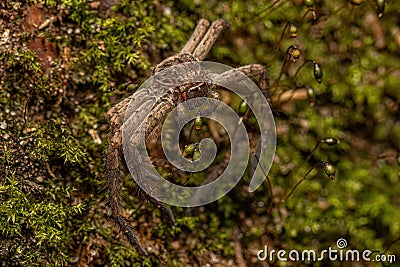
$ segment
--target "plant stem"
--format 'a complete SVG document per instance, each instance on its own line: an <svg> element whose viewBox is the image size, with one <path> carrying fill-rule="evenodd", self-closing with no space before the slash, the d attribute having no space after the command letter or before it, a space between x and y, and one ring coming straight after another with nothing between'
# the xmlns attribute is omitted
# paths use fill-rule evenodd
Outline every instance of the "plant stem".
<svg viewBox="0 0 400 267"><path fill-rule="evenodd" d="M310 153L305 160L305 162L308 162L309 161L311 157L314 153L321 143L321 140L319 140L316 144L312 151Z"/></svg>
<svg viewBox="0 0 400 267"><path fill-rule="evenodd" d="M273 195L272 186L269 177L266 172L262 166L261 164L260 166L262 170L266 176L266 178L268 185L269 192L268 207L268 216L270 215L272 210L272 206L273 202L272 203ZM257 161L260 162L258 157L255 153L253 154Z"/></svg>
<svg viewBox="0 0 400 267"><path fill-rule="evenodd" d="M282 202L283 203L285 203L287 200L293 193L298 186L303 182L313 169L317 167L317 166L321 164L320 162L318 163L317 163L310 168L302 177L294 186L289 193Z"/></svg>

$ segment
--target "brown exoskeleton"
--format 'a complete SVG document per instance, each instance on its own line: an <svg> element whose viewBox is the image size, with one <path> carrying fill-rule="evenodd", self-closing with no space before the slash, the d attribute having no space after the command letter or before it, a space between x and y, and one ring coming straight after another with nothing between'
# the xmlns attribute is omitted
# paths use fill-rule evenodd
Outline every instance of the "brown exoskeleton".
<svg viewBox="0 0 400 267"><path fill-rule="evenodd" d="M122 213L120 193L121 189L120 172L120 166L123 160L122 147L122 126L124 122L124 117L128 107L129 103L134 96L131 95L114 106L107 114L109 119L111 129L110 130L111 137L108 151L105 162L105 172L106 184L109 195L108 203L111 209L111 213L112 217L131 245L135 246L140 252L147 255L146 251L137 239L132 229L127 220ZM222 20L217 20L212 23L204 19L201 19L190 38L184 47L179 53L164 60L154 68L152 75L153 75L172 66L182 63L203 60L206 56L222 31L227 27L227 23ZM159 131L159 126L167 113L180 102L197 97L216 97L208 84L203 83L185 85L176 88L176 92L167 95L153 107L146 128L146 140L154 131ZM265 95L267 95L269 84L266 68L259 64L246 65L235 69L250 77L259 77L258 86ZM172 212L169 207L148 195L145 193L147 199L155 206L160 209L171 225L174 225L174 217ZM228 73L226 78L230 79Z"/></svg>

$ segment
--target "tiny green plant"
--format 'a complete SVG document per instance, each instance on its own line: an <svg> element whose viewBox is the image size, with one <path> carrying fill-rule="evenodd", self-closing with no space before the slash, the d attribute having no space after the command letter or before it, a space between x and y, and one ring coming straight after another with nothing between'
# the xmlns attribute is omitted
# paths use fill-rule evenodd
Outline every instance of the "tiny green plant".
<svg viewBox="0 0 400 267"><path fill-rule="evenodd" d="M323 78L323 73L322 69L319 64L316 61L308 59L306 60L305 60L303 64L298 68L294 76L295 77L296 77L302 68L308 63L312 63L313 65L313 72L314 78L317 83L321 83Z"/></svg>
<svg viewBox="0 0 400 267"><path fill-rule="evenodd" d="M246 113L248 109L248 105L246 101L246 99L243 99L240 103L238 108L238 112L239 116L243 117Z"/></svg>
<svg viewBox="0 0 400 267"><path fill-rule="evenodd" d="M381 18L383 16L385 9L385 8L387 4L387 0L375 0L374 2L377 13L379 18Z"/></svg>
<svg viewBox="0 0 400 267"><path fill-rule="evenodd" d="M285 38L285 33L286 33L292 38L296 38L298 33L298 30L295 24L289 21L289 22L286 23L285 26L282 31L281 36L277 44L277 47L279 47L279 46L284 38Z"/></svg>
<svg viewBox="0 0 400 267"><path fill-rule="evenodd" d="M301 53L301 51L296 45L292 45L288 47L285 53L281 69L279 74L275 81L274 80L273 86L278 86L280 80L282 76L287 70L289 66L290 63L295 63L299 60Z"/></svg>
<svg viewBox="0 0 400 267"><path fill-rule="evenodd" d="M293 187L291 190L283 200L282 202L285 203L288 199L294 192L299 185L304 181L306 180L308 176L311 172L313 170L317 167L321 165L324 169L325 174L332 180L334 179L336 174L336 170L332 164L328 162L321 161L313 165L298 181Z"/></svg>
<svg viewBox="0 0 400 267"><path fill-rule="evenodd" d="M311 151L305 160L305 162L308 162L311 158L314 153L321 144L326 144L330 146L332 146L336 145L340 143L340 140L335 138L330 137L325 139L320 139L316 144L314 148Z"/></svg>
<svg viewBox="0 0 400 267"><path fill-rule="evenodd" d="M198 144L196 143L192 144L189 144L184 147L183 154L182 152L183 157L188 158L192 157L195 152L196 148L197 150Z"/></svg>
<svg viewBox="0 0 400 267"><path fill-rule="evenodd" d="M303 16L302 19L306 18L306 16L310 13L312 14L313 18L313 20L315 20L317 19L317 15L315 9L316 4L314 0L304 0L303 4L304 4L307 9L307 10Z"/></svg>

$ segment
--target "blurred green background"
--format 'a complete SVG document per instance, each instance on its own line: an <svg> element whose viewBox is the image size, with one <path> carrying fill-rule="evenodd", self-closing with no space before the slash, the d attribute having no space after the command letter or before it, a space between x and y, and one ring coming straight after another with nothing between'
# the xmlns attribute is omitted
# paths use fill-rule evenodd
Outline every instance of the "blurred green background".
<svg viewBox="0 0 400 267"><path fill-rule="evenodd" d="M0 262L2 266L243 266L301 266L305 262L258 261L256 252L268 245L268 249L312 249L320 251L329 247L336 249L336 240L346 238L349 249L378 251L400 257L400 187L399 183L400 145L400 57L400 1L389 1L383 8L382 1L283 1L183 1L73 0L23 1L5 0L0 6ZM217 42L206 59L236 67L259 62L267 67L272 85L271 95L276 96L285 91L307 86L315 93L315 101L304 98L273 105L278 135L275 162L268 176L272 185L273 199L267 182L254 193L247 192L248 176L226 197L195 211L191 217L184 209L173 207L177 222L176 230L170 229L158 210L138 197L136 185L128 174L124 175L124 197L126 211L141 243L148 249L150 257L141 256L127 244L113 223L106 205L106 194L102 173L104 156L107 150L108 127L106 113L111 106L136 89L135 81L146 81L157 62L181 50L200 18L211 20L223 17L230 25ZM312 166L321 161L329 162L336 168L336 178L331 182L320 166L313 170L285 203L281 203L293 186ZM289 64L278 81L287 48L295 44L301 51L299 62ZM314 80L312 63L307 64L295 75L296 71L307 58L316 62L323 68L323 81L319 84ZM306 162L315 145L325 138L337 138L341 143L332 146L322 143ZM325 262L308 263L315 266L356 266L350 262ZM285 28L289 21L297 27L297 36L293 39ZM363 262L359 265L376 266L380 264Z"/></svg>

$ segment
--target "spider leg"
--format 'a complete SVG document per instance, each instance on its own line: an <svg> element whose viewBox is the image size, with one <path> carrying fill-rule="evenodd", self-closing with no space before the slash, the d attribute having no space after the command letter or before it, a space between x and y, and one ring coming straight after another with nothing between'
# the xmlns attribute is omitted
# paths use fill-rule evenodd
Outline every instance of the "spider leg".
<svg viewBox="0 0 400 267"><path fill-rule="evenodd" d="M147 177L147 173L145 172L140 171L141 166L139 163L138 165L134 167L135 174L133 174L140 182L142 188L138 190L140 190L140 194L152 204L155 208L160 209L161 212L163 216L167 221L169 225L173 228L175 227L175 219L173 213L169 207L165 204L159 201L155 198L151 196L151 192L157 190L157 188L158 184L146 179ZM139 152L134 150L130 151L131 155L133 155ZM131 140L133 145L134 146L135 146L137 140L133 139Z"/></svg>
<svg viewBox="0 0 400 267"><path fill-rule="evenodd" d="M271 107L271 100L269 92L269 86L270 86L269 82L268 71L263 65L259 64L252 64L244 66L231 70L227 71L221 74L216 78L220 79L225 80L233 82L238 81L242 79L241 75L237 75L237 71L241 72L250 78L259 77L257 84L259 88L262 92ZM256 149L253 156L251 158L251 164L250 162L251 169L250 173L254 173L255 167L258 163L257 159L261 152L261 140L258 140Z"/></svg>
<svg viewBox="0 0 400 267"><path fill-rule="evenodd" d="M268 73L266 69L263 65L259 64L250 64L252 65L248 65L236 68L236 70L240 71L250 78L256 77L258 76L259 77L258 86L264 94L265 95L269 89L269 80Z"/></svg>
<svg viewBox="0 0 400 267"><path fill-rule="evenodd" d="M153 204L156 208L160 209L162 213L166 218L167 221L170 226L170 227L175 228L175 219L172 210L165 204L161 202L147 194L146 195L146 196L149 202Z"/></svg>
<svg viewBox="0 0 400 267"><path fill-rule="evenodd" d="M107 184L110 196L109 203L112 213L113 218L130 243L139 249L143 254L148 255L135 236L127 219L123 217L121 210L122 209L120 196L121 186L119 166L122 164L121 160L122 152L122 131L124 120L129 108L130 101L137 96L131 95L114 106L108 113L111 129L111 136L112 136L106 161L106 170ZM145 133L147 142L152 141L152 139L157 137L159 133L157 133L158 125L166 115L169 110L175 106L174 101L177 96L173 94L173 95L162 98L154 107L152 111L152 115L149 116ZM145 198L157 208L159 208L171 227L175 227L175 219L171 210L168 206L152 197L144 191L141 190ZM138 147L136 135L133 135L131 140L133 147ZM138 179L144 179L142 184L146 184L145 179L146 177L139 176ZM136 167L140 168L140 164Z"/></svg>
<svg viewBox="0 0 400 267"><path fill-rule="evenodd" d="M193 56L200 61L203 60L211 49L217 39L222 31L228 26L228 23L221 19L220 19L213 22L204 36L198 44L193 53Z"/></svg>
<svg viewBox="0 0 400 267"><path fill-rule="evenodd" d="M249 65L243 66L227 71L223 73L218 76L218 79L233 81L237 81L236 80L241 78L240 75L235 75L236 71L240 71L241 72L250 78L258 77L259 79L257 83L258 86L270 104L269 87L270 87L268 73L267 69L262 65L260 64L251 64Z"/></svg>
<svg viewBox="0 0 400 267"><path fill-rule="evenodd" d="M194 51L197 46L202 39L209 28L210 24L209 20L201 19L198 23L192 35L184 47L181 51L181 53L186 53L193 54Z"/></svg>
<svg viewBox="0 0 400 267"><path fill-rule="evenodd" d="M121 156L120 152L121 146L121 131L122 119L120 115L115 113L117 106L112 108L108 114L110 117L111 131L112 137L110 142L109 149L105 162L105 169L106 183L109 195L108 205L111 207L111 216L118 226L120 230L125 236L131 245L137 248L142 254L148 255L146 251L140 243L133 232L132 228L129 224L127 219L122 214L122 208L120 195L121 191L121 183L119 166L121 162Z"/></svg>

